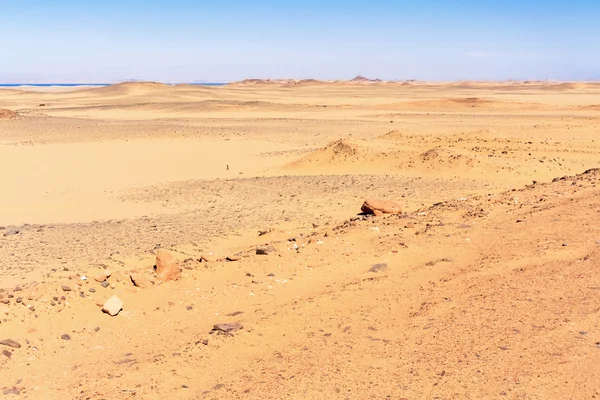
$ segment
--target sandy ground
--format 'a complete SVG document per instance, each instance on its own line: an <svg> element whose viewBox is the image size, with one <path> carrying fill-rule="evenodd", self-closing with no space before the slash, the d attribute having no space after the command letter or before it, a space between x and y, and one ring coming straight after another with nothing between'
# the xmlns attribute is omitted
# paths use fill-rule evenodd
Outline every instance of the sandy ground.
<svg viewBox="0 0 600 400"><path fill-rule="evenodd" d="M219 87L133 83L65 91L0 90L0 131L0 157L3 167L3 192L0 203L0 340L14 339L21 347L0 344L1 391L8 397L36 399L223 398L455 399L508 398L519 399L598 398L600 365L600 231L596 223L600 209L600 144L600 85L592 83L409 83L281 81L250 81ZM179 261L183 276L177 281L159 282L153 270L157 248L169 249ZM398 201L405 209L404 214L379 217L356 216L367 196ZM98 307L115 294L125 302L122 311L112 318ZM238 322L244 327L230 334L210 333L214 323ZM130 274L144 276L147 285L134 286ZM268 255L256 255L256 247L272 244ZM93 277L109 275L104 286Z"/></svg>

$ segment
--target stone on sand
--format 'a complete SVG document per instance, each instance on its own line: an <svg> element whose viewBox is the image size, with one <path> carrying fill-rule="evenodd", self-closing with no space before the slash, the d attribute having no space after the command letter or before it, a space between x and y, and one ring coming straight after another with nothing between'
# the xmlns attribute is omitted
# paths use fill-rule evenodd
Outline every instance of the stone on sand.
<svg viewBox="0 0 600 400"><path fill-rule="evenodd" d="M21 346L21 344L16 341L12 339L6 339L0 341L0 345L2 345L14 348L20 348Z"/></svg>
<svg viewBox="0 0 600 400"><path fill-rule="evenodd" d="M385 271L388 269L388 265L385 263L379 263L372 265L372 266L369 270L369 272L373 272L376 273Z"/></svg>
<svg viewBox="0 0 600 400"><path fill-rule="evenodd" d="M215 324L213 327L213 331L218 331L227 333L231 332L236 331L243 328L242 324L235 322L237 323L227 323Z"/></svg>
<svg viewBox="0 0 600 400"><path fill-rule="evenodd" d="M141 288L145 288L149 287L153 285L153 282L146 278L141 274L136 272L132 272L131 274L130 272L130 278L134 286Z"/></svg>
<svg viewBox="0 0 600 400"><path fill-rule="evenodd" d="M8 229L4 234L4 236L11 236L16 235L20 233L20 230L16 229Z"/></svg>
<svg viewBox="0 0 600 400"><path fill-rule="evenodd" d="M180 268L178 263L172 254L168 251L164 249L158 249L156 257L156 271L158 276L160 280L164 282L174 280L180 279Z"/></svg>
<svg viewBox="0 0 600 400"><path fill-rule="evenodd" d="M384 214L400 214L402 211L402 207L398 203L389 200L369 198L370 199L366 199L361 207L361 211L366 214L373 214L377 216Z"/></svg>
<svg viewBox="0 0 600 400"><path fill-rule="evenodd" d="M124 304L122 300L117 296L115 295L108 299L104 304L102 308L102 311L112 316L116 316L121 310Z"/></svg>
<svg viewBox="0 0 600 400"><path fill-rule="evenodd" d="M103 271L94 275L94 280L96 280L98 282L102 282L106 280L107 278L111 276L111 273L108 271Z"/></svg>
<svg viewBox="0 0 600 400"><path fill-rule="evenodd" d="M266 255L274 253L277 251L275 247L273 245L269 244L261 246L260 246L256 248L256 254L259 255Z"/></svg>

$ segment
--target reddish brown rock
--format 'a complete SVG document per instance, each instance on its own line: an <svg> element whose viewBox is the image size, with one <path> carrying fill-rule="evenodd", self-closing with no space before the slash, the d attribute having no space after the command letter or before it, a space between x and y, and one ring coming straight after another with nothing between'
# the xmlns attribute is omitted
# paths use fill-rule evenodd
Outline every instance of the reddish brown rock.
<svg viewBox="0 0 600 400"><path fill-rule="evenodd" d="M13 119L17 117L17 113L13 111L6 109L0 109L0 119Z"/></svg>
<svg viewBox="0 0 600 400"><path fill-rule="evenodd" d="M401 206L397 203L389 200L377 199L371 199L366 199L361 208L361 211L366 214L373 214L377 216L384 214L401 214L402 210Z"/></svg>
<svg viewBox="0 0 600 400"><path fill-rule="evenodd" d="M158 276L160 280L164 282L179 279L181 271L178 263L172 254L166 250L162 249L158 249L156 257L156 271Z"/></svg>
<svg viewBox="0 0 600 400"><path fill-rule="evenodd" d="M102 282L106 280L107 278L111 276L111 273L108 271L101 271L103 272L96 273L93 278L98 282Z"/></svg>

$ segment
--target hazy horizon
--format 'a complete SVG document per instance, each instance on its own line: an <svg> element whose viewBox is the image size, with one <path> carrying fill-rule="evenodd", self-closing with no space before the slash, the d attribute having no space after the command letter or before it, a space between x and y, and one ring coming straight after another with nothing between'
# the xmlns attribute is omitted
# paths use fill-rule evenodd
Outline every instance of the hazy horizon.
<svg viewBox="0 0 600 400"><path fill-rule="evenodd" d="M470 80L538 80L579 81L600 79L600 53L594 50L600 42L600 28L596 18L600 13L600 3L586 0L574 0L567 5L555 0L533 0L524 5L516 0L506 0L501 7L472 0L465 0L452 4L436 0L413 2L375 0L367 5L357 1L310 1L282 3L262 0L249 3L237 0L215 3L176 0L169 3L133 1L122 4L112 0L95 4L61 0L52 3L25 0L3 2L4 21L0 26L0 35L6 38L0 58L0 83L114 83L133 79L164 82L231 82L249 78L347 80L359 74L372 79L441 81Z"/></svg>

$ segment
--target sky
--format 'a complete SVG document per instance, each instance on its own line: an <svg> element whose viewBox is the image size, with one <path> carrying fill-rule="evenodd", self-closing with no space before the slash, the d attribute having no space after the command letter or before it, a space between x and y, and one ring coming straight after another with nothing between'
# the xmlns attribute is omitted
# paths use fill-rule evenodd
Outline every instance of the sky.
<svg viewBox="0 0 600 400"><path fill-rule="evenodd" d="M587 80L600 79L600 0L374 0L366 1L344 0L245 0L96 1L76 0L0 0L0 83L109 83L131 79L170 82L226 82L252 78L285 78L350 79L357 75L386 80Z"/></svg>

